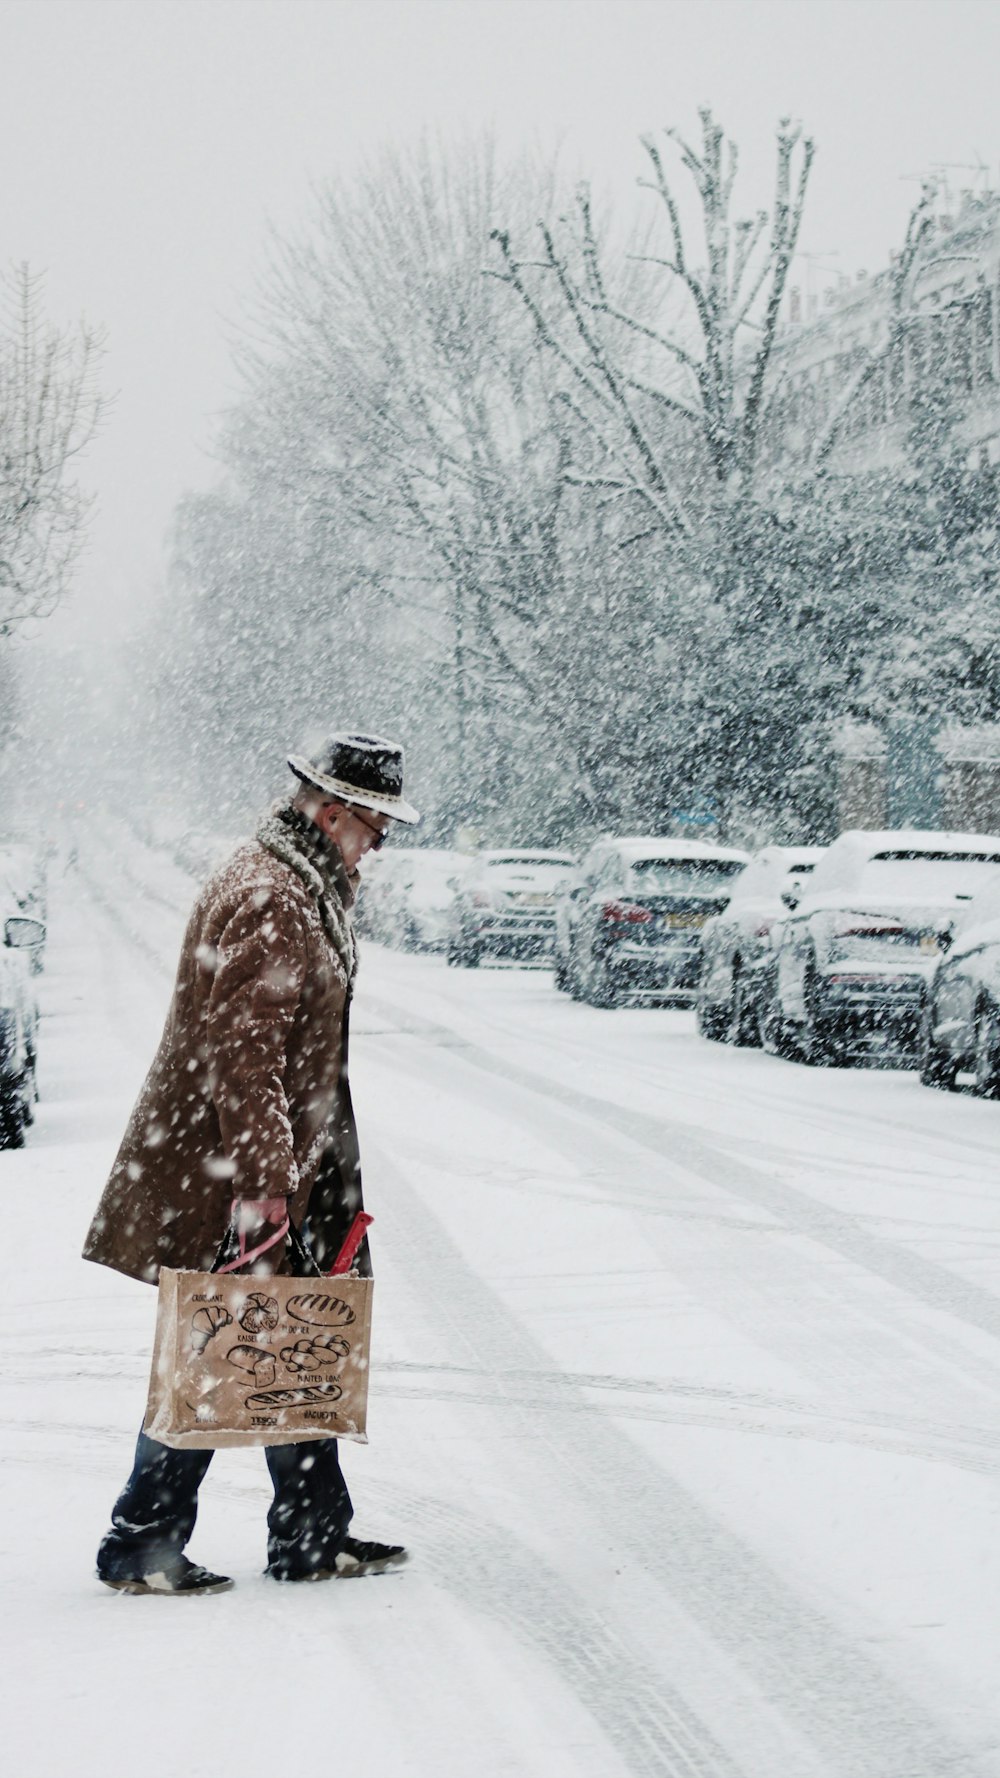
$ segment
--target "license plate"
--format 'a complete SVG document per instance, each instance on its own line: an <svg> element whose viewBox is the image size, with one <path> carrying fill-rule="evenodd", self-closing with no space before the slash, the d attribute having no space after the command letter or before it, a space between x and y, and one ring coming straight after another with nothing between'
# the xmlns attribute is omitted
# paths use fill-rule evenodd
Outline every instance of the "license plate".
<svg viewBox="0 0 1000 1778"><path fill-rule="evenodd" d="M544 893L520 893L516 892L511 894L510 898L513 903L519 906L525 906L538 907L551 905L552 898Z"/></svg>
<svg viewBox="0 0 1000 1778"><path fill-rule="evenodd" d="M705 923L707 916L701 913L691 912L687 913L670 913L663 917L667 928L674 930L696 930L701 928Z"/></svg>
<svg viewBox="0 0 1000 1778"><path fill-rule="evenodd" d="M920 951L925 954L932 955L938 955L940 952L940 946L938 938L936 934L922 934L920 938L919 945Z"/></svg>

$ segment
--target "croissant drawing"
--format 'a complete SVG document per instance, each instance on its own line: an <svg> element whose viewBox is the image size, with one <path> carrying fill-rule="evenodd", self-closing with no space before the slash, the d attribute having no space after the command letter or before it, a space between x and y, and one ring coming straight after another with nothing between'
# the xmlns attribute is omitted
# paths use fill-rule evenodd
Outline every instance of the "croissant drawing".
<svg viewBox="0 0 1000 1778"><path fill-rule="evenodd" d="M226 1308L221 1305L202 1307L193 1315L190 1330L190 1347L196 1353L202 1353L209 1342L219 1330L232 1323L232 1317Z"/></svg>

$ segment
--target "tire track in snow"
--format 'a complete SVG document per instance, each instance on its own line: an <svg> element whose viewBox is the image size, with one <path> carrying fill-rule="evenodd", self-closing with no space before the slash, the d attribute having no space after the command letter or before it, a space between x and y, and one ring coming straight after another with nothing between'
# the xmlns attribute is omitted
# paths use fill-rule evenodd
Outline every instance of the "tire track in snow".
<svg viewBox="0 0 1000 1778"><path fill-rule="evenodd" d="M960 1324L930 1324L917 1302L884 1290L873 1292L863 1269L828 1265L795 1226L721 1216L709 1206L699 1214L710 1236L714 1272L721 1267L730 1284L720 1297L708 1279L708 1305L750 1342L769 1347L781 1362L805 1373L804 1393L842 1401L841 1420L853 1421L855 1402L881 1396L890 1411L908 1392L932 1397L931 1424L955 1428L952 1444L968 1449L957 1422L995 1422L1000 1356L969 1349ZM612 1181L637 1164L648 1175L661 1174L656 1188L663 1196L701 1184L666 1152L652 1156L640 1137L623 1144L620 1134L589 1117L581 1118L536 1088L506 1094L506 1109L518 1124L591 1172L597 1167ZM684 1292L689 1290L689 1271L705 1264L705 1242L685 1242L656 1214L642 1226L642 1238ZM443 1065L453 1074L453 1056L461 1062L462 1046L421 1046L411 1035L407 1041L386 1046L393 1065L440 1091ZM474 1068L464 1075L462 1098L481 1105L485 1116L495 1114L496 1102L489 1073ZM421 1138L422 1160L451 1172L455 1163L446 1148ZM635 1209L629 1181L627 1198L607 1200L615 1209ZM505 1188L509 1180L490 1171L492 1186ZM581 1196L577 1202L589 1206L593 1198Z"/></svg>
<svg viewBox="0 0 1000 1778"><path fill-rule="evenodd" d="M445 1325L491 1377L514 1422L525 1419L525 1466L540 1472L532 1478L531 1494L582 1499L598 1527L614 1526L616 1542L659 1583L668 1599L763 1699L754 1727L770 1712L803 1740L831 1778L950 1778L992 1778L993 1770L973 1747L961 1745L828 1617L812 1606L694 1496L606 1420L554 1423L544 1446L503 1377L514 1355L519 1369L544 1370L547 1355L489 1287L468 1267L447 1231L379 1142L367 1144L382 1152L385 1192L379 1218L420 1282L421 1298L433 1302L437 1325ZM802 1770L790 1748L778 1770ZM679 1644L677 1685L685 1683L683 1646Z"/></svg>
<svg viewBox="0 0 1000 1778"><path fill-rule="evenodd" d="M395 1016L403 1027L446 1048L472 1068L501 1079L608 1128L723 1192L771 1215L789 1232L802 1234L933 1309L943 1311L974 1328L1000 1340L1000 1296L982 1286L966 1280L937 1263L906 1250L867 1227L849 1213L836 1210L797 1187L784 1183L732 1156L727 1145L721 1151L671 1119L623 1107L538 1075L457 1036L454 1031L408 1011L401 1015L385 1002L375 1002L382 1017Z"/></svg>
<svg viewBox="0 0 1000 1778"><path fill-rule="evenodd" d="M373 1363L372 1370L380 1397L502 1407L494 1389L474 1388L461 1380L495 1384L498 1376L523 1411L539 1415L566 1414L613 1417L617 1421L692 1426L785 1440L850 1446L942 1464L973 1474L1000 1475L1000 1432L953 1425L939 1426L917 1418L869 1413L842 1417L795 1397L770 1396L668 1379L657 1380L526 1369L493 1373L469 1366L394 1360ZM39 1383L71 1384L80 1380L105 1382L127 1378L144 1385L148 1374L148 1359L130 1359L101 1347L75 1356L62 1348L33 1347L27 1352L12 1351L18 1374L0 1377L2 1388L34 1388ZM613 1406L585 1399L582 1390L605 1390L621 1396L653 1396L660 1399L652 1406L629 1399ZM414 1379L410 1383L394 1380L401 1376Z"/></svg>
<svg viewBox="0 0 1000 1778"><path fill-rule="evenodd" d="M699 1039L692 1028L691 1039L707 1058L735 1064L727 1074L726 1092L736 1102L776 1113L777 1120L794 1118L804 1125L815 1112L807 1097L812 1084L839 1071L817 1070L749 1050L735 1050ZM622 1077L625 1092L634 1080L661 1090L664 1086L668 1061L652 1063L639 1054L596 1056L593 1041L587 1042L577 1030L557 1030L559 1051L573 1051L585 1063L616 1067ZM907 1111L929 1115L916 1129L921 1141L939 1146L946 1156L956 1149L978 1157L995 1155L996 1139L977 1139L965 1130L949 1131L946 1136L933 1126L933 1097L922 1088ZM857 1137L860 1122L892 1143L904 1127L910 1136L916 1133L913 1120L904 1124L875 1107L843 1107L824 1100L823 1115L831 1127ZM521 1022L505 1017L506 1003L475 1001L475 1021L504 1040L517 1041L523 1037L523 1008ZM765 1160L787 1165L790 1151L778 1142L766 1143L755 1137L733 1136L731 1142ZM605 1022L616 1015L583 1006L593 1017L592 1037L600 1037L614 1028ZM712 1110L717 1106L711 1086L700 1091L696 1083L684 1082L692 1099ZM407 974L401 980L406 992L426 989L426 978ZM434 998L448 1011L459 1011L439 987ZM851 1070L852 1080L869 1079L874 1071ZM668 1042L673 1038L651 1027L649 1036ZM909 1070L891 1071L915 1082L915 1076ZM784 1080L789 1090L781 1091L775 1079ZM747 1069L754 1071L752 1083L744 1077ZM534 1034L544 1040L544 1031Z"/></svg>

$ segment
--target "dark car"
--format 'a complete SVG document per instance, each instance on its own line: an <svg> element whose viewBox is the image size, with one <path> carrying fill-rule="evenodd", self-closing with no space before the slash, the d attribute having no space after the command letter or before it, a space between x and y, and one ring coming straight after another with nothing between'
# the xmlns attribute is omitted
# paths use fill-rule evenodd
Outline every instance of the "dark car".
<svg viewBox="0 0 1000 1778"><path fill-rule="evenodd" d="M701 842L651 838L596 842L559 910L561 937L556 974L557 984L597 1006L612 1007L627 998L665 998L690 1003L696 995L701 966L701 935L705 922L726 905L735 880L749 861L745 852Z"/></svg>
<svg viewBox="0 0 1000 1778"><path fill-rule="evenodd" d="M814 1064L848 1063L881 1053L893 1055L900 1064L916 1064L926 988L942 951L942 932L1000 866L1000 836L919 830L844 832L827 850L807 884L802 900L771 930L777 957L775 1000L770 1025L774 1046Z"/></svg>
<svg viewBox="0 0 1000 1778"><path fill-rule="evenodd" d="M978 1095L989 1098L1000 1097L1000 871L996 872L955 918L951 935L941 934L947 947L928 985L921 1034L920 1073L925 1085L954 1090L959 1073L971 1074Z"/></svg>

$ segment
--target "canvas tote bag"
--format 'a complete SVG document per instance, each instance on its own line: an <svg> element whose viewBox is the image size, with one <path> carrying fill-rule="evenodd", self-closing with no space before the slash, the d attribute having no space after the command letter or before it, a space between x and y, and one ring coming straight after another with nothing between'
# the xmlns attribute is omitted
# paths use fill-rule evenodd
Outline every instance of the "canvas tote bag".
<svg viewBox="0 0 1000 1778"><path fill-rule="evenodd" d="M222 1264L236 1236L229 1230L211 1273L160 1269L157 1319L144 1431L162 1444L181 1449L283 1444L336 1437L365 1442L373 1279L337 1274L355 1234L355 1249L370 1218L361 1213L332 1273L323 1276L297 1230L289 1223L262 1246ZM286 1233L297 1276L238 1276L235 1268L249 1263Z"/></svg>

